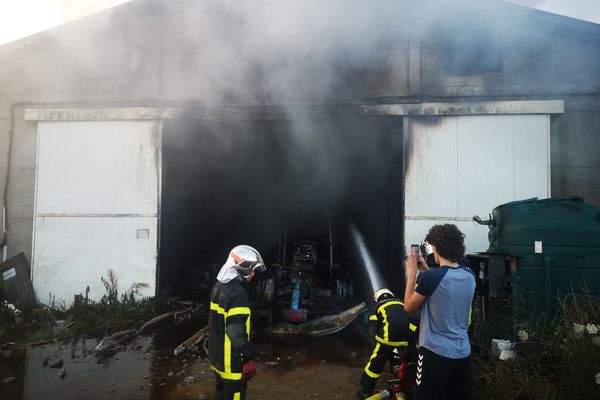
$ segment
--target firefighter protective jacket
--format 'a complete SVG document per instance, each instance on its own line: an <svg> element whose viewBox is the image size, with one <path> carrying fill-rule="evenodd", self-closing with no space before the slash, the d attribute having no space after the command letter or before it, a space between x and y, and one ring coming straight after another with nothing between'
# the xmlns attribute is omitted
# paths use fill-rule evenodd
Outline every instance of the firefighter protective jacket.
<svg viewBox="0 0 600 400"><path fill-rule="evenodd" d="M242 380L242 365L252 357L250 342L250 304L247 292L238 279L226 283L217 282L213 288L211 294L209 321L209 358L212 369L224 379L233 380Z"/></svg>
<svg viewBox="0 0 600 400"><path fill-rule="evenodd" d="M407 347L410 339L415 336L415 331L417 330L417 326L411 323L411 317L404 309L404 304L396 298L389 298L376 303L374 310L369 318L369 327L377 342L390 346L399 347Z"/></svg>

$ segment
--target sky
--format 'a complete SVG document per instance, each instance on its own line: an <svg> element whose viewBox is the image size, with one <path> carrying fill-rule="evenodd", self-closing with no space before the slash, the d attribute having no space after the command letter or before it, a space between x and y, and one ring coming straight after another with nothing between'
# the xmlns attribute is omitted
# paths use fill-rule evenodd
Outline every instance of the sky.
<svg viewBox="0 0 600 400"><path fill-rule="evenodd" d="M65 23L129 1L130 0L0 0L0 45L61 25Z"/></svg>
<svg viewBox="0 0 600 400"><path fill-rule="evenodd" d="M65 23L122 3L128 2L130 0L0 0L0 45L58 26ZM600 23L600 0L506 0L512 3L524 5L547 11L593 22Z"/></svg>
<svg viewBox="0 0 600 400"><path fill-rule="evenodd" d="M597 23L600 23L600 0L507 0L508 2L523 5L558 14L569 16L575 18Z"/></svg>

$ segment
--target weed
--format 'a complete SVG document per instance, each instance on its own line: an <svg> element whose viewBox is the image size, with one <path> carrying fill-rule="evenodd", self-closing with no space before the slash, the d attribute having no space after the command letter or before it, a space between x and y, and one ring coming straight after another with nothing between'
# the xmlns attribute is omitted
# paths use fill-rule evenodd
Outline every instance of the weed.
<svg viewBox="0 0 600 400"><path fill-rule="evenodd" d="M17 338L30 342L40 340L56 338L62 339L86 336L101 337L122 330L138 327L146 321L156 315L158 303L154 298L143 298L139 295L141 290L149 286L145 283L135 283L123 293L119 293L118 280L113 271L109 270L106 277L100 278L106 291L98 302L89 298L90 288L86 287L84 293L76 294L70 307L66 307L64 303L57 303L55 297L50 295L48 306L44 306L23 310L18 318L0 301L0 341Z"/></svg>
<svg viewBox="0 0 600 400"><path fill-rule="evenodd" d="M504 361L496 361L474 356L475 397L482 399L514 400L537 399L551 400L596 398L600 397L600 385L595 382L595 377L600 371L600 300L591 296L571 296L565 300L561 301L558 315L551 319L541 317L517 320L514 326L517 356L514 360Z"/></svg>
<svg viewBox="0 0 600 400"><path fill-rule="evenodd" d="M151 318L155 314L156 302L149 298L139 298L140 289L149 287L144 283L135 283L126 291L119 296L118 281L113 271L109 270L106 278L102 277L101 280L105 288L105 292L101 299L96 302L89 299L89 287L86 287L85 294L75 294L73 303L69 310L69 318L72 323L69 328L71 335L77 336L82 335L102 336L121 330L137 327L146 320Z"/></svg>

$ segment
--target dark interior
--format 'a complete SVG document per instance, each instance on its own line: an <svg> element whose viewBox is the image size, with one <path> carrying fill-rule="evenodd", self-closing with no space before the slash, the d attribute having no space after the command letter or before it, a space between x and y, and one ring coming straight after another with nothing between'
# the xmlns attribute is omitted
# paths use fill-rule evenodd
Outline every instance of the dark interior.
<svg viewBox="0 0 600 400"><path fill-rule="evenodd" d="M163 163L160 244L160 291L163 296L206 297L219 269L231 248L238 244L248 244L258 249L268 265L284 266L290 264L299 243L313 244L319 266L313 273L317 281L343 276L353 281L355 298L365 296L369 287L352 239L348 234L349 224L354 223L363 235L368 248L389 286L397 285L398 252L402 253L402 119L395 117L360 118L354 117L318 118L242 121L173 120L165 122L163 129L162 158Z"/></svg>

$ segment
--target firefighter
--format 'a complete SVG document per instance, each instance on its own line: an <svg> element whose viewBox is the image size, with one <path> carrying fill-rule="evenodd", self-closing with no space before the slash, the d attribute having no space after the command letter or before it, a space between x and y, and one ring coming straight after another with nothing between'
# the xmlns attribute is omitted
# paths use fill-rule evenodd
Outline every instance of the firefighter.
<svg viewBox="0 0 600 400"><path fill-rule="evenodd" d="M400 352L415 344L417 326L411 323L411 317L404 309L404 304L395 297L391 290L384 288L376 290L374 295L375 307L369 318L369 331L375 340L375 346L372 354L364 369L360 382L360 388L357 393L358 399L365 399L371 395L387 361L393 361L395 348Z"/></svg>
<svg viewBox="0 0 600 400"><path fill-rule="evenodd" d="M226 262L222 267L217 276L217 282L212 289L211 294L209 321L209 360L216 379L215 400L244 400L245 396L247 383L256 373L250 342L250 304L246 286L256 272L263 272L266 268L259 252L250 246L240 245L232 249Z"/></svg>

